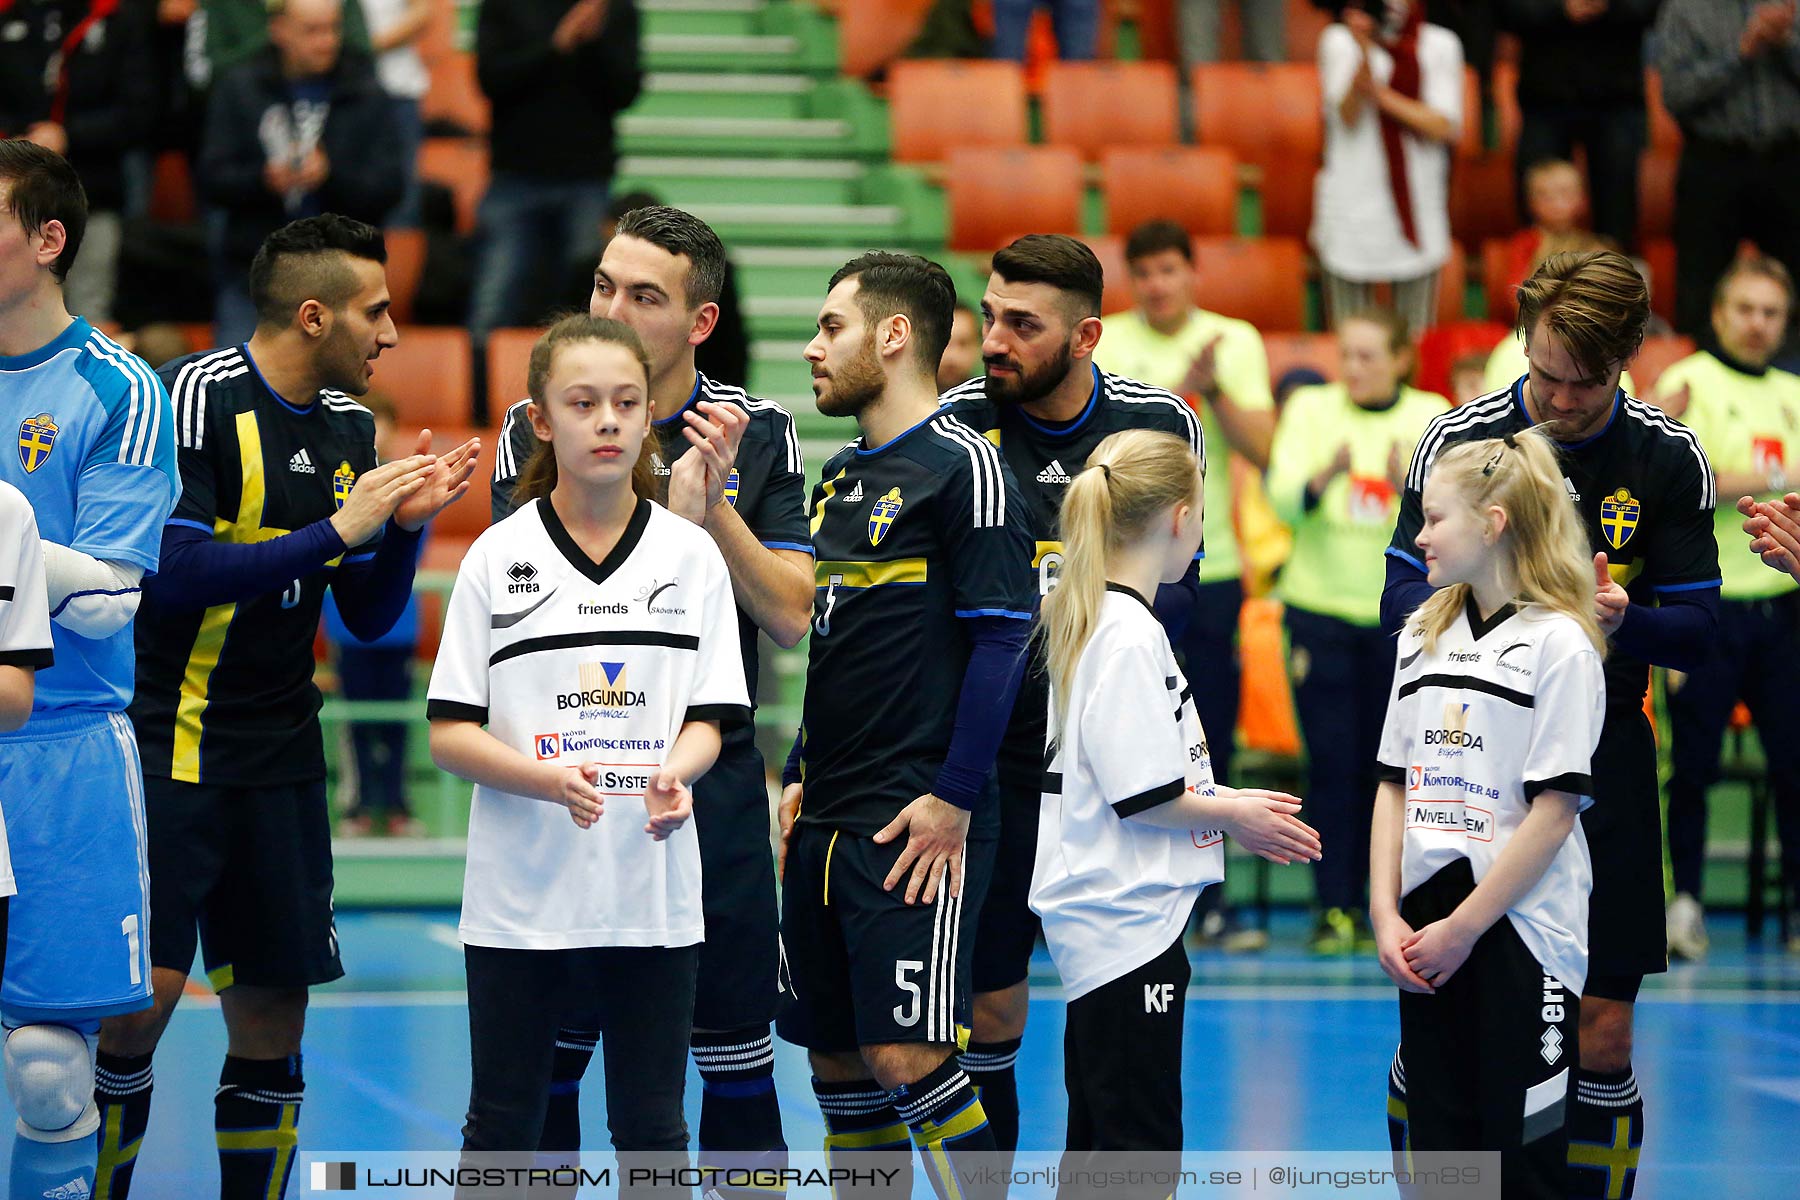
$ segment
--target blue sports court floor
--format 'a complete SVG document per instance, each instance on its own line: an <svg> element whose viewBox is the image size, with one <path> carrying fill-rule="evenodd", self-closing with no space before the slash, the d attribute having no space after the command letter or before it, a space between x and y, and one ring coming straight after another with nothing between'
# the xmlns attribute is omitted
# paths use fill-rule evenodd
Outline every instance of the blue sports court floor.
<svg viewBox="0 0 1800 1200"><path fill-rule="evenodd" d="M1188 1147L1199 1150L1369 1150L1385 1147L1385 1075L1398 1033L1394 993L1372 960L1318 961L1299 949L1304 931L1297 913L1277 916L1275 950L1242 959L1198 953L1188 1004L1185 1119ZM1800 962L1772 942L1747 947L1741 919L1723 915L1712 920L1713 954L1704 966L1680 966L1649 985L1639 1009L1637 1070L1648 1100L1650 1136L1636 1194L1647 1199L1721 1197L1791 1200L1800 1193ZM307 1098L301 1122L301 1150L455 1149L467 1093L467 1032L461 961L452 914L389 912L340 916L347 979L315 993L306 1044ZM208 997L188 998L156 1058L156 1101L133 1192L139 1200L217 1195L211 1100L225 1041L217 1007ZM1048 958L1040 952L1028 1033L1019 1066L1024 1146L1057 1147L1064 1117L1061 1065L1062 1010ZM823 1135L802 1053L778 1042L777 1076L789 1145L814 1149ZM602 1088L583 1091L584 1127L601 1146L605 1130ZM690 1126L697 1126L698 1082L689 1076ZM11 1105L0 1099L0 1129L11 1129ZM11 1137L0 1137L0 1161L10 1156Z"/></svg>

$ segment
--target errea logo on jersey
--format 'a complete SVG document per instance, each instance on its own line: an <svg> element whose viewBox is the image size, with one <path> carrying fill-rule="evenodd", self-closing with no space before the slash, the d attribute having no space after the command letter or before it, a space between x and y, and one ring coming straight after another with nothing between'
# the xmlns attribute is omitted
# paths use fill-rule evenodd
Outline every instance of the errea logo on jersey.
<svg viewBox="0 0 1800 1200"><path fill-rule="evenodd" d="M535 582L538 572L533 563L527 562L514 562L508 569L507 574L511 582L508 586L509 594L534 593L540 591L542 586Z"/></svg>

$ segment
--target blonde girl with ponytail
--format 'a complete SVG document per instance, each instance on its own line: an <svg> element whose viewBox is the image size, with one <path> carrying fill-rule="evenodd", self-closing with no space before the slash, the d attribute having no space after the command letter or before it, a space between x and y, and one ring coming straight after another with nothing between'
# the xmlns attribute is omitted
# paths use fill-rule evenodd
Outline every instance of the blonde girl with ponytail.
<svg viewBox="0 0 1800 1200"><path fill-rule="evenodd" d="M1497 1150L1511 1196L1563 1196L1581 992L1586 979L1591 857L1577 814L1592 803L1592 762L1604 719L1604 638L1596 617L1588 538L1567 492L1556 449L1546 436L1534 431L1456 445L1440 452L1422 489L1423 528L1415 540L1435 591L1402 630L1381 747L1371 846L1371 914L1381 966L1400 989L1401 1045L1389 1076L1390 1133L1396 1150Z"/></svg>
<svg viewBox="0 0 1800 1200"><path fill-rule="evenodd" d="M1217 786L1192 696L1149 600L1159 584L1180 579L1201 541L1202 475L1196 458L1182 438L1135 429L1100 441L1066 491L1060 513L1065 555L1057 587L1043 602L1039 639L1050 679L1050 761L1046 772L1030 905L1039 915L1068 1000L1065 1046L1069 1086L1068 1150L1075 1153L1152 1148L1178 1154L1181 1144L1181 1038L1188 965L1181 934L1201 890L1223 878L1225 834L1272 862L1313 861L1320 856L1319 838L1297 815L1301 801L1286 794Z"/></svg>

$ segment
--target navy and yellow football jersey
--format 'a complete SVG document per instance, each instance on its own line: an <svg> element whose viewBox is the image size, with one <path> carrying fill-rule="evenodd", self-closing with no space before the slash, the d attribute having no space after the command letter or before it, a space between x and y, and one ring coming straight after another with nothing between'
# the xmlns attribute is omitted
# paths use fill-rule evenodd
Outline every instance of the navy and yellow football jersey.
<svg viewBox="0 0 1800 1200"><path fill-rule="evenodd" d="M1658 409L1619 390L1609 420L1599 433L1577 443L1558 443L1567 489L1588 532L1593 553L1605 552L1613 578L1625 588L1633 604L1653 604L1658 596L1721 586L1713 517L1717 501L1714 474L1695 434ZM1387 552L1425 571L1415 540L1422 526L1422 486L1436 455L1448 445L1521 432L1533 425L1522 400L1523 376L1510 387L1476 399L1433 420L1418 444L1406 481L1395 532ZM1641 706L1648 682L1647 664L1613 646L1605 662L1608 706L1634 710Z"/></svg>
<svg viewBox="0 0 1800 1200"><path fill-rule="evenodd" d="M806 790L800 821L869 836L882 829L903 807L930 791L950 745L957 704L972 645L963 621L992 615L1028 619L1035 608L1036 588L1030 567L1033 525L1024 495L994 445L951 415L939 412L876 449L853 441L826 463L810 506L816 585L804 713L802 761Z"/></svg>
<svg viewBox="0 0 1800 1200"><path fill-rule="evenodd" d="M131 712L147 774L186 782L218 784L279 783L321 779L325 774L313 653L324 593L339 562L366 561L375 553L371 542L269 594L201 610L147 605L137 617L138 682ZM181 494L170 523L197 527L223 543L267 541L329 517L344 503L357 477L377 465L373 415L341 392L325 391L306 409L295 408L273 393L241 345L175 360L158 370L174 402Z"/></svg>
<svg viewBox="0 0 1800 1200"><path fill-rule="evenodd" d="M687 426L683 415L700 401L736 405L750 416L724 495L762 545L773 549L812 552L807 528L805 471L801 451L792 416L777 403L748 395L743 389L723 384L697 372L695 389L680 410L653 422L658 441L650 448L664 490L671 465L693 447L682 431ZM492 492L492 517L496 523L516 510L512 492L524 465L539 444L526 414L527 399L509 407L501 426ZM759 648L757 625L739 608L739 636L752 705L757 695ZM742 723L723 732L726 745L754 743L754 726Z"/></svg>

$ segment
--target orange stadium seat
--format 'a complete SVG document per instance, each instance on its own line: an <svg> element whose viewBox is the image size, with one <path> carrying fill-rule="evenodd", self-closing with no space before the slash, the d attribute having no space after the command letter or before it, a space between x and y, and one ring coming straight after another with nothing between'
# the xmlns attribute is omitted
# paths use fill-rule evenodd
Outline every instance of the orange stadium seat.
<svg viewBox="0 0 1800 1200"><path fill-rule="evenodd" d="M432 522L432 542L442 539L474 539L491 525L491 485L494 460L494 432L462 426L438 428L433 426L431 448L434 453L447 453L473 436L481 439L480 459L471 480L469 491Z"/></svg>
<svg viewBox="0 0 1800 1200"><path fill-rule="evenodd" d="M851 3L836 1L825 6L838 20L841 71L848 76L866 78L895 60L910 46L919 33L934 0L888 0L883 4Z"/></svg>
<svg viewBox="0 0 1800 1200"><path fill-rule="evenodd" d="M888 97L894 158L905 163L944 159L952 148L973 146L1012 147L1027 143L1025 84L1022 70L1017 63L981 60L910 60L896 63L891 71Z"/></svg>
<svg viewBox="0 0 1800 1200"><path fill-rule="evenodd" d="M1130 284L1129 269L1124 256L1124 238L1112 235L1092 236L1083 235L1081 240L1094 252L1101 265L1104 278L1102 313L1125 311L1133 307L1134 300Z"/></svg>
<svg viewBox="0 0 1800 1200"><path fill-rule="evenodd" d="M1241 610L1239 644L1242 661L1239 730L1245 749L1286 756L1298 756L1300 742L1289 682L1286 645L1282 622L1282 605L1272 597L1246 599Z"/></svg>
<svg viewBox="0 0 1800 1200"><path fill-rule="evenodd" d="M1296 368L1309 368L1318 372L1328 380L1336 378L1339 368L1339 355L1335 335L1328 333L1270 333L1263 336L1271 383L1278 382L1282 375Z"/></svg>
<svg viewBox="0 0 1800 1200"><path fill-rule="evenodd" d="M1640 248L1640 255L1648 268L1652 311L1668 321L1673 321L1675 312L1677 252L1674 240L1665 237L1645 241Z"/></svg>
<svg viewBox="0 0 1800 1200"><path fill-rule="evenodd" d="M189 160L186 154L177 150L164 150L155 157L149 212L152 219L160 223L182 225L191 223L198 219L198 205Z"/></svg>
<svg viewBox="0 0 1800 1200"><path fill-rule="evenodd" d="M1663 103L1660 73L1653 69L1647 69L1645 73L1645 96L1648 121L1648 149L1653 152L1677 152L1683 142L1679 125Z"/></svg>
<svg viewBox="0 0 1800 1200"><path fill-rule="evenodd" d="M1200 238L1193 240L1197 275L1196 302L1210 310L1246 320L1263 330L1296 331L1304 327L1304 290L1306 259L1302 244L1297 238L1273 237L1256 239Z"/></svg>
<svg viewBox="0 0 1800 1200"><path fill-rule="evenodd" d="M543 331L537 328L505 328L492 331L487 342L486 380L489 408L497 427L507 407L527 395L527 377L530 353L534 344Z"/></svg>
<svg viewBox="0 0 1800 1200"><path fill-rule="evenodd" d="M389 397L397 407L400 425L459 428L470 424L472 413L472 373L468 332L461 328L413 326L400 329L399 344L383 352L374 365L372 389Z"/></svg>
<svg viewBox="0 0 1800 1200"><path fill-rule="evenodd" d="M1481 274L1487 312L1490 318L1503 321L1511 319L1515 306L1513 290L1518 281L1509 278L1510 247L1507 238L1488 238L1481 242Z"/></svg>
<svg viewBox="0 0 1800 1200"><path fill-rule="evenodd" d="M1460 321L1465 316L1467 279L1467 254L1462 244L1452 239L1449 256L1439 275L1437 305L1434 324L1442 324Z"/></svg>
<svg viewBox="0 0 1800 1200"><path fill-rule="evenodd" d="M1290 62L1316 63L1318 41L1324 29L1332 23L1332 15L1307 0L1289 0L1286 13L1286 31L1287 57ZM1237 7L1233 6L1231 10L1235 14Z"/></svg>
<svg viewBox="0 0 1800 1200"><path fill-rule="evenodd" d="M1149 219L1171 219L1196 236L1230 236L1237 231L1238 186L1236 160L1231 151L1218 147L1167 147L1109 149L1101 159L1108 232L1125 236Z"/></svg>
<svg viewBox="0 0 1800 1200"><path fill-rule="evenodd" d="M1197 66L1191 74L1197 142L1230 147L1243 162L1258 164L1264 174L1260 188L1264 234L1304 235L1310 225L1314 178L1322 153L1321 93L1316 68L1310 63L1261 64L1251 63L1216 63Z"/></svg>
<svg viewBox="0 0 1800 1200"><path fill-rule="evenodd" d="M1630 370L1639 395L1645 397L1652 394L1656 380L1667 367L1694 353L1697 347L1694 340L1684 335L1671 334L1646 338L1637 357L1631 362Z"/></svg>
<svg viewBox="0 0 1800 1200"><path fill-rule="evenodd" d="M192 322L179 324L189 352L195 353L214 348L217 344L214 339L212 323L208 322Z"/></svg>
<svg viewBox="0 0 1800 1200"><path fill-rule="evenodd" d="M473 134L485 134L490 127L491 117L489 101L481 89L477 76L475 54L465 51L452 51L428 63L429 88L421 103L421 116L426 122L438 121L451 123Z"/></svg>
<svg viewBox="0 0 1800 1200"><path fill-rule="evenodd" d="M1640 156L1638 174L1638 236L1640 241L1673 235L1676 198L1676 183L1680 151L1651 149Z"/></svg>
<svg viewBox="0 0 1800 1200"><path fill-rule="evenodd" d="M1466 243L1478 243L1489 238L1509 236L1520 228L1511 153L1502 151L1453 160L1449 202L1452 235Z"/></svg>
<svg viewBox="0 0 1800 1200"><path fill-rule="evenodd" d="M412 322L415 299L424 268L427 245L423 230L395 228L384 231L384 240L387 253L386 278L391 300L391 315L398 326Z"/></svg>
<svg viewBox="0 0 1800 1200"><path fill-rule="evenodd" d="M1177 73L1171 64L1152 62L1054 62L1048 67L1041 103L1044 142L1074 148L1086 158L1094 160L1113 147L1176 145L1180 140Z"/></svg>
<svg viewBox="0 0 1800 1200"><path fill-rule="evenodd" d="M1054 147L1019 147L1015 148L964 148L951 151L947 165L947 195L950 227L949 249L986 251L1005 244L1003 236L1022 227L1033 232L1075 234L1081 230L1082 164L1075 151Z"/></svg>
<svg viewBox="0 0 1800 1200"><path fill-rule="evenodd" d="M1508 327L1494 321L1458 320L1438 325L1425 331L1418 340L1415 387L1451 398L1451 375L1456 360L1466 354L1478 352L1485 356L1507 336Z"/></svg>
<svg viewBox="0 0 1800 1200"><path fill-rule="evenodd" d="M458 232L467 234L474 231L480 201L488 186L490 170L488 148L483 140L451 137L446 138L430 137L423 140L417 170L420 178L441 184L450 190L454 199Z"/></svg>

